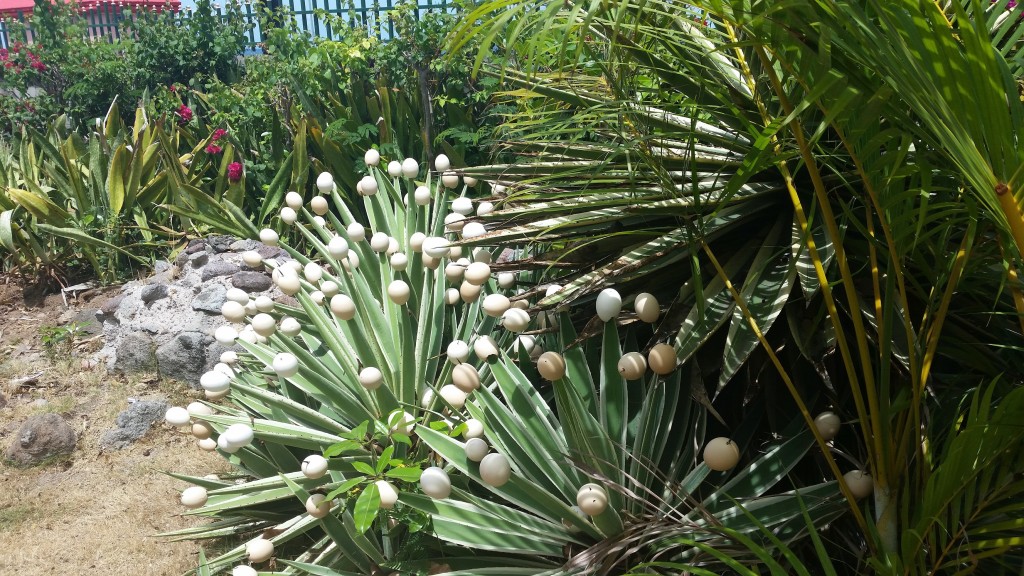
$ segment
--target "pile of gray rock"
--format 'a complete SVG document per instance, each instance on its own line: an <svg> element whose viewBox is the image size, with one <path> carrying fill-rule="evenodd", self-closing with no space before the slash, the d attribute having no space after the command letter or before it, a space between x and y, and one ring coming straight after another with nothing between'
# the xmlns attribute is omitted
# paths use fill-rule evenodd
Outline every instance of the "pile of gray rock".
<svg viewBox="0 0 1024 576"><path fill-rule="evenodd" d="M255 250L264 258L288 258L281 249L267 246L253 240L240 240L226 236L213 236L200 240L193 240L173 262L158 262L154 274L146 280L125 284L120 295L106 302L97 313L97 318L102 322L105 346L98 354L98 359L106 362L108 369L126 372L150 371L197 386L202 373L212 368L227 347L213 339L214 330L226 323L220 313L229 288L239 288L253 296L266 295L277 300L285 298L273 284L268 272L247 267L240 256L244 251Z"/></svg>

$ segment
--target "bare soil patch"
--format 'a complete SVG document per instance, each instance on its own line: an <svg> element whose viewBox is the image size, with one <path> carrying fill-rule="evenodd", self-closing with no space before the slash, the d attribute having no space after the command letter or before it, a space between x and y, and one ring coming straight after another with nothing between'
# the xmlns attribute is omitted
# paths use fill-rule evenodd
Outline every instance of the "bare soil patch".
<svg viewBox="0 0 1024 576"><path fill-rule="evenodd" d="M197 525L204 520L182 516L178 495L185 484L163 473L168 470L197 476L229 470L221 456L200 451L191 436L157 423L142 440L121 451L101 452L97 443L102 432L114 428L118 413L127 408L129 399L165 398L180 406L201 395L181 383L162 381L150 375L119 376L82 362L99 343L90 333L78 336L70 354L56 357L47 354L40 337L40 328L67 324L87 308L95 308L117 290L98 291L77 301L57 295L27 298L20 286L0 278L0 391L6 398L6 406L0 406L0 453L10 445L21 423L31 414L43 411L64 415L79 437L74 455L34 467L19 469L0 462L0 573L27 576L58 574L95 575L178 575L196 567L199 545L192 542L170 542L154 537L159 533ZM23 377L38 374L36 378L22 383Z"/></svg>

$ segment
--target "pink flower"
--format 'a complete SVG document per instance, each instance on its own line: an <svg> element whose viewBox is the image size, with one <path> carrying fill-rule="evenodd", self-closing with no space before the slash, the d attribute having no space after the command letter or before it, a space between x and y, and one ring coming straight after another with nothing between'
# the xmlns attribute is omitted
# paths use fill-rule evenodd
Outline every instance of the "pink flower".
<svg viewBox="0 0 1024 576"><path fill-rule="evenodd" d="M215 142L227 135L227 130L219 128L212 133L212 141Z"/></svg>
<svg viewBox="0 0 1024 576"><path fill-rule="evenodd" d="M178 122L181 126L182 125L186 124L192 120L193 116L193 111L186 105L182 104L179 108L176 113L179 117Z"/></svg>
<svg viewBox="0 0 1024 576"><path fill-rule="evenodd" d="M173 84L171 84L168 88L168 90L172 93L176 93L177 89L175 85Z"/></svg>
<svg viewBox="0 0 1024 576"><path fill-rule="evenodd" d="M241 180L243 173L243 168L241 163L237 162L233 162L227 167L227 172L228 180L232 183L236 183Z"/></svg>
<svg viewBox="0 0 1024 576"><path fill-rule="evenodd" d="M222 151L221 147L214 144L209 144L205 149L206 153L212 155L218 154Z"/></svg>

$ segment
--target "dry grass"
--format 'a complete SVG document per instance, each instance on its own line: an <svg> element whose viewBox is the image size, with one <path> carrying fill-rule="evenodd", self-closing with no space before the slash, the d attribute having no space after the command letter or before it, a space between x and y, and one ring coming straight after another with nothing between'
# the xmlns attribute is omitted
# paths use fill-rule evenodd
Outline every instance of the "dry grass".
<svg viewBox="0 0 1024 576"><path fill-rule="evenodd" d="M158 533L195 525L203 520L178 516L183 510L176 498L185 484L162 473L169 470L198 476L229 469L221 456L200 451L191 437L158 424L141 440L126 450L100 454L97 441L104 431L113 428L116 415L127 406L127 397L143 398L161 395L177 403L199 395L182 387L145 378L128 379L106 375L102 370L82 372L73 366L31 365L8 362L0 365L0 382L31 371L46 370L38 388L25 390L0 412L0 439L5 450L12 440L17 426L31 413L42 411L62 413L79 434L79 444L71 458L32 468L20 469L0 464L0 563L0 574L27 576L58 574L93 575L177 575L195 567L198 544L191 542L168 542L154 537ZM32 405L37 398L46 398L46 406Z"/></svg>

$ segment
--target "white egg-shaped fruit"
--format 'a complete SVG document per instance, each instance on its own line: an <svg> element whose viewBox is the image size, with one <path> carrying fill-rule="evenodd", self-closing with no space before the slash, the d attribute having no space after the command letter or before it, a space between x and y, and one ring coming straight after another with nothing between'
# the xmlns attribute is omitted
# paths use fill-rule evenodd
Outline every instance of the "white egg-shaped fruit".
<svg viewBox="0 0 1024 576"><path fill-rule="evenodd" d="M259 296L253 301L256 308L260 312L270 312L274 310L275 306L274 300L271 297L264 295Z"/></svg>
<svg viewBox="0 0 1024 576"><path fill-rule="evenodd" d="M200 440L211 438L213 431L213 429L211 425L205 422L200 421L192 424L191 428L191 432L194 437Z"/></svg>
<svg viewBox="0 0 1024 576"><path fill-rule="evenodd" d="M398 492L395 486L386 480L379 480L375 482L380 499L379 503L379 507L383 509L392 509L398 501Z"/></svg>
<svg viewBox="0 0 1024 576"><path fill-rule="evenodd" d="M470 418L465 421L465 429L462 435L467 439L482 438L484 434L484 427L482 422L474 418Z"/></svg>
<svg viewBox="0 0 1024 576"><path fill-rule="evenodd" d="M353 222L346 227L346 232L350 241L357 242L364 240L366 232L364 226L358 222Z"/></svg>
<svg viewBox="0 0 1024 576"><path fill-rule="evenodd" d="M360 385L369 390L376 390L383 384L383 374L377 367L365 367L359 372L358 379Z"/></svg>
<svg viewBox="0 0 1024 576"><path fill-rule="evenodd" d="M473 261L488 264L492 263L492 255L489 249L485 247L477 247L473 248L471 254Z"/></svg>
<svg viewBox="0 0 1024 576"><path fill-rule="evenodd" d="M499 453L489 453L480 461L479 468L479 472L482 479L485 483L495 487L500 487L507 483L511 476L511 467L509 462L505 456Z"/></svg>
<svg viewBox="0 0 1024 576"><path fill-rule="evenodd" d="M476 212L477 216L485 216L493 212L495 208L493 203L484 201L486 202L481 202L477 205ZM468 178L463 178L468 187L469 185Z"/></svg>
<svg viewBox="0 0 1024 576"><path fill-rule="evenodd" d="M327 248L332 257L336 259L341 259L347 257L349 249L348 242L343 238L339 236L334 236L329 242Z"/></svg>
<svg viewBox="0 0 1024 576"><path fill-rule="evenodd" d="M293 317L286 317L281 320L279 327L280 332L286 336L290 337L294 337L300 334L302 329L301 323Z"/></svg>
<svg viewBox="0 0 1024 576"><path fill-rule="evenodd" d="M465 217L461 214L453 212L444 217L445 230L450 233L457 233L461 231L465 223Z"/></svg>
<svg viewBox="0 0 1024 576"><path fill-rule="evenodd" d="M449 343L446 349L446 353L448 360L454 364L459 364L465 362L469 358L470 350L469 344L461 340L454 340Z"/></svg>
<svg viewBox="0 0 1024 576"><path fill-rule="evenodd" d="M474 352L479 359L483 361L486 361L492 357L499 355L499 350L496 342L490 335L483 335L477 337L473 344Z"/></svg>
<svg viewBox="0 0 1024 576"><path fill-rule="evenodd" d="M621 376L627 380L638 380L643 376L647 368L647 364L646 360L642 354L638 352L628 352L621 357L617 364L617 368Z"/></svg>
<svg viewBox="0 0 1024 576"><path fill-rule="evenodd" d="M452 373L452 380L454 385L467 394L479 388L480 384L479 375L475 367L467 363L460 363L453 368Z"/></svg>
<svg viewBox="0 0 1024 576"><path fill-rule="evenodd" d="M303 268L303 274L307 281L314 284L319 282L323 276L323 268L315 262L308 262Z"/></svg>
<svg viewBox="0 0 1024 576"><path fill-rule="evenodd" d="M227 390L230 385L230 377L222 372L210 370L212 371L205 372L200 378L200 385L204 390L212 392L219 392Z"/></svg>
<svg viewBox="0 0 1024 576"><path fill-rule="evenodd" d="M426 238L425 234L421 232L415 232L410 236L409 241L409 247L414 253L418 253L422 251L422 247L424 242Z"/></svg>
<svg viewBox="0 0 1024 576"><path fill-rule="evenodd" d="M257 268L262 265L263 259L259 252L253 250L242 252L242 257L243 263L247 266L251 268Z"/></svg>
<svg viewBox="0 0 1024 576"><path fill-rule="evenodd" d="M393 270L400 272L406 270L408 266L408 258L403 252L397 252L392 254L389 260L389 262Z"/></svg>
<svg viewBox="0 0 1024 576"><path fill-rule="evenodd" d="M283 266L289 269L297 276L303 270L303 266L298 260L290 259L283 264Z"/></svg>
<svg viewBox="0 0 1024 576"><path fill-rule="evenodd" d="M485 284L490 279L490 267L488 264L481 262L472 262L466 269L464 274L466 281L478 286Z"/></svg>
<svg viewBox="0 0 1024 576"><path fill-rule="evenodd" d="M348 296L344 294L339 294L331 298L330 303L330 307L333 313L339 318L346 321L351 320L354 316L356 311L355 302Z"/></svg>
<svg viewBox="0 0 1024 576"><path fill-rule="evenodd" d="M840 428L841 422L840 418L832 412L823 412L814 419L814 423L818 433L822 436L825 441L830 441L835 438Z"/></svg>
<svg viewBox="0 0 1024 576"><path fill-rule="evenodd" d="M402 163L402 174L407 178L416 178L419 173L419 164L415 159L411 158L406 158Z"/></svg>
<svg viewBox="0 0 1024 576"><path fill-rule="evenodd" d="M308 479L319 479L327 474L329 465L328 460L321 455L314 454L306 457L301 464L301 471Z"/></svg>
<svg viewBox="0 0 1024 576"><path fill-rule="evenodd" d="M466 186L471 187L475 187L478 183L478 179L474 177L466 176L464 176L463 179Z"/></svg>
<svg viewBox="0 0 1024 576"><path fill-rule="evenodd" d="M276 322L274 318L268 314L264 313L260 313L252 318L251 323L254 331L261 336L268 337L276 331Z"/></svg>
<svg viewBox="0 0 1024 576"><path fill-rule="evenodd" d="M301 283L297 275L283 275L276 280L276 284L282 293L291 296L297 294L301 287Z"/></svg>
<svg viewBox="0 0 1024 576"><path fill-rule="evenodd" d="M388 163L387 168L388 173L392 178L396 178L402 176L402 167L400 162L393 160Z"/></svg>
<svg viewBox="0 0 1024 576"><path fill-rule="evenodd" d="M249 561L255 563L260 563L268 560L274 555L274 544L269 540L262 538L257 538L247 543L245 547Z"/></svg>
<svg viewBox="0 0 1024 576"><path fill-rule="evenodd" d="M494 193L499 195L503 194L507 191L507 187L505 185L498 183L494 183L493 185L493 189Z"/></svg>
<svg viewBox="0 0 1024 576"><path fill-rule="evenodd" d="M501 317L504 313L506 311L510 309L511 305L509 298L502 294L495 293L485 297L482 304L483 309L486 315L496 318Z"/></svg>
<svg viewBox="0 0 1024 576"><path fill-rule="evenodd" d="M325 296L323 292L319 290L316 290L309 293L309 296L313 303L317 305L322 305L325 299Z"/></svg>
<svg viewBox="0 0 1024 576"><path fill-rule="evenodd" d="M374 177L369 175L364 177L359 181L359 185L358 189L362 195L369 196L375 195L378 191L378 183Z"/></svg>
<svg viewBox="0 0 1024 576"><path fill-rule="evenodd" d="M340 289L337 283L333 281L323 281L320 287L322 292L326 298L332 298L339 293Z"/></svg>
<svg viewBox="0 0 1024 576"><path fill-rule="evenodd" d="M428 496L435 499L443 499L448 497L451 492L451 482L449 476L442 468L436 467L428 467L421 473L420 480L420 489Z"/></svg>
<svg viewBox="0 0 1024 576"><path fill-rule="evenodd" d="M254 301L249 301L251 302L246 303L244 307L245 309L246 315L253 316L258 312L256 305Z"/></svg>
<svg viewBox="0 0 1024 576"><path fill-rule="evenodd" d="M452 306L457 304L461 301L461 297L459 289L454 288L450 288L445 291L445 301L447 305Z"/></svg>
<svg viewBox="0 0 1024 576"><path fill-rule="evenodd" d="M516 278L514 273L510 272L500 272L497 277L498 285L500 288L507 289L512 288L516 282Z"/></svg>
<svg viewBox="0 0 1024 576"><path fill-rule="evenodd" d="M529 313L524 310L517 308L509 308L502 314L501 323L507 330L518 333L526 330L530 322L530 318Z"/></svg>
<svg viewBox="0 0 1024 576"><path fill-rule="evenodd" d="M475 462L481 462L488 454L490 449L486 441L479 437L474 437L467 440L464 447L465 454L468 459Z"/></svg>
<svg viewBox="0 0 1024 576"><path fill-rule="evenodd" d="M376 166L379 164L381 157L379 151L371 148L367 150L364 154L364 161L367 166Z"/></svg>
<svg viewBox="0 0 1024 576"><path fill-rule="evenodd" d="M238 452L242 447L230 443L227 437L222 434L217 440L217 447L222 451L226 453L231 454Z"/></svg>
<svg viewBox="0 0 1024 576"><path fill-rule="evenodd" d="M461 232L462 237L466 239L471 239L483 236L487 233L485 226L481 222L471 221L464 225Z"/></svg>
<svg viewBox="0 0 1024 576"><path fill-rule="evenodd" d="M388 235L382 232L376 232L371 237L370 242L370 246L373 251L379 253L386 251L388 246Z"/></svg>
<svg viewBox="0 0 1024 576"><path fill-rule="evenodd" d="M213 366L213 371L219 372L231 378L235 376L234 370L227 364L219 362Z"/></svg>
<svg viewBox="0 0 1024 576"><path fill-rule="evenodd" d="M267 228L261 230L259 234L260 241L264 244L270 246L277 246L279 242L279 236L277 232L271 229Z"/></svg>
<svg viewBox="0 0 1024 576"><path fill-rule="evenodd" d="M188 405L186 409L191 416L198 417L214 414L214 410L209 406L200 402L193 402Z"/></svg>
<svg viewBox="0 0 1024 576"><path fill-rule="evenodd" d="M470 198L463 196L454 199L451 204L451 208L453 212L463 216L469 215L473 213L473 204Z"/></svg>
<svg viewBox="0 0 1024 576"><path fill-rule="evenodd" d="M596 516L602 513L607 508L608 502L608 496L604 488L596 484L590 483L581 487L577 494L577 505L583 513L589 516Z"/></svg>
<svg viewBox="0 0 1024 576"><path fill-rule="evenodd" d="M394 280L387 287L388 298L395 304L401 306L406 304L409 300L411 294L409 285L404 280Z"/></svg>
<svg viewBox="0 0 1024 576"><path fill-rule="evenodd" d="M648 323L652 323L656 322L660 314L660 306L656 298L652 295L648 293L639 293L634 300L634 309L639 319L644 322Z"/></svg>
<svg viewBox="0 0 1024 576"><path fill-rule="evenodd" d="M316 179L316 186L320 193L325 194L332 192L334 187L334 178L329 172L321 172Z"/></svg>
<svg viewBox="0 0 1024 576"><path fill-rule="evenodd" d="M225 299L229 301L233 301L245 306L251 300L248 294L243 290L236 288L229 288L225 294Z"/></svg>
<svg viewBox="0 0 1024 576"><path fill-rule="evenodd" d="M444 274L447 281L452 284L459 283L463 278L465 271L465 267L456 262L449 262L444 269Z"/></svg>
<svg viewBox="0 0 1024 576"><path fill-rule="evenodd" d="M254 430L247 424L236 423L229 426L220 436L229 444L238 447L244 447L250 444L254 437Z"/></svg>
<svg viewBox="0 0 1024 576"><path fill-rule="evenodd" d="M388 246L385 252L388 256L390 256L398 252L400 248L400 246L397 239L393 237L389 237L388 242Z"/></svg>
<svg viewBox="0 0 1024 576"><path fill-rule="evenodd" d="M707 443L704 449L703 454L704 461L710 469L717 471L726 471L732 469L739 462L740 456L740 452L737 444L727 437L716 437Z"/></svg>
<svg viewBox="0 0 1024 576"><path fill-rule="evenodd" d="M463 250L462 246L451 246L448 257L455 260L461 259Z"/></svg>
<svg viewBox="0 0 1024 576"><path fill-rule="evenodd" d="M449 255L450 251L450 243L445 238L439 237L427 237L424 241L422 247L425 254L433 258L443 258Z"/></svg>
<svg viewBox="0 0 1024 576"><path fill-rule="evenodd" d="M313 217L313 223L320 229L327 229L327 222L321 215L317 215Z"/></svg>
<svg viewBox="0 0 1024 576"><path fill-rule="evenodd" d="M852 470L844 474L844 480L855 498L860 499L865 498L873 492L873 480L871 475L859 470Z"/></svg>
<svg viewBox="0 0 1024 576"><path fill-rule="evenodd" d="M302 195L301 195L294 191L289 191L285 197L285 201L286 205L294 210L299 210L302 206L304 202Z"/></svg>
<svg viewBox="0 0 1024 576"><path fill-rule="evenodd" d="M607 322L617 317L621 309L622 303L621 297L616 289L608 288L601 291L596 300L596 309L598 317L603 321Z"/></svg>
<svg viewBox="0 0 1024 576"><path fill-rule="evenodd" d="M197 444L200 449L207 452L212 452L216 450L218 446L217 440L216 440L211 437L199 440Z"/></svg>
<svg viewBox="0 0 1024 576"><path fill-rule="evenodd" d="M228 365L232 365L238 362L238 353L232 350L227 350L222 352L219 358L220 362Z"/></svg>
<svg viewBox="0 0 1024 576"><path fill-rule="evenodd" d="M238 338L243 341L252 344L258 341L259 337L256 333L251 330L251 327L247 326L245 327L247 328L239 332Z"/></svg>
<svg viewBox="0 0 1024 576"><path fill-rule="evenodd" d="M434 392L432 388L427 387L423 391L420 398L420 404L422 408L426 410L430 409L432 404L435 397Z"/></svg>
<svg viewBox="0 0 1024 576"><path fill-rule="evenodd" d="M407 435L411 433L415 426L416 419L412 414L400 410L396 410L389 415L388 420L388 424L391 431L402 434Z"/></svg>
<svg viewBox="0 0 1024 576"><path fill-rule="evenodd" d="M187 426L191 421L191 416L186 408L174 406L168 409L165 413L165 420L170 426L180 427Z"/></svg>
<svg viewBox="0 0 1024 576"><path fill-rule="evenodd" d="M453 189L458 186L459 182L459 176L455 172L451 171L447 171L442 174L441 179L442 183L446 188Z"/></svg>
<svg viewBox="0 0 1024 576"><path fill-rule="evenodd" d="M246 311L245 310L245 306L235 301L228 300L223 303L221 307L221 314L228 322L240 322L244 320Z"/></svg>
<svg viewBox="0 0 1024 576"><path fill-rule="evenodd" d="M192 486L182 491L180 498L182 505L189 509L194 509L203 506L208 500L208 494L206 488L199 486Z"/></svg>
<svg viewBox="0 0 1024 576"><path fill-rule="evenodd" d="M531 354L537 347L537 337L530 335L522 335L517 337L513 345L513 350L518 354L521 348L526 351L527 354Z"/></svg>
<svg viewBox="0 0 1024 576"><path fill-rule="evenodd" d="M343 264L346 270L353 270L358 269L360 263L360 259L357 253L351 250L346 260Z"/></svg>
<svg viewBox="0 0 1024 576"><path fill-rule="evenodd" d="M666 344L656 344L650 351L648 355L648 364L652 371L659 375L668 375L676 369L677 361L677 357L676 352L673 346Z"/></svg>
<svg viewBox="0 0 1024 576"><path fill-rule="evenodd" d="M425 268L431 270L436 270L440 265L442 259L432 257L424 253L422 256L422 263Z"/></svg>
<svg viewBox="0 0 1024 576"><path fill-rule="evenodd" d="M272 367L274 371L278 376L286 378L296 375L298 371L299 367L297 358L293 354L286 352L276 354L272 361Z"/></svg>
<svg viewBox="0 0 1024 576"><path fill-rule="evenodd" d="M314 214L321 216L326 215L329 210L329 204L327 200L324 196L314 196L310 201L310 207Z"/></svg>
<svg viewBox="0 0 1024 576"><path fill-rule="evenodd" d="M430 190L425 186L419 186L414 191L413 195L415 204L419 206L426 206L430 204L432 198Z"/></svg>
<svg viewBox="0 0 1024 576"><path fill-rule="evenodd" d="M258 576L258 572L250 566L246 565L239 565L232 568L231 576Z"/></svg>
<svg viewBox="0 0 1024 576"><path fill-rule="evenodd" d="M286 206L281 208L279 214L281 221L287 225L293 225L297 219L297 214L295 210L290 207Z"/></svg>
<svg viewBox="0 0 1024 576"><path fill-rule="evenodd" d="M214 335L214 339L219 343L226 345L233 345L238 336L238 332L233 327L225 325L226 326L221 326L216 329Z"/></svg>
<svg viewBox="0 0 1024 576"><path fill-rule="evenodd" d="M439 172L443 172L448 171L451 167L451 163L448 157L444 154L439 154L435 159L434 164L435 170Z"/></svg>
<svg viewBox="0 0 1024 576"><path fill-rule="evenodd" d="M442 386L438 393L447 403L457 410L461 410L465 404L468 394L453 384L448 384L443 386Z"/></svg>
<svg viewBox="0 0 1024 576"><path fill-rule="evenodd" d="M323 518L327 516L331 508L331 501L326 500L325 494L313 494L306 500L305 507L306 510L309 515L314 518Z"/></svg>
<svg viewBox="0 0 1024 576"><path fill-rule="evenodd" d="M555 381L564 377L566 370L566 364L562 355L551 351L542 353L537 360L537 367L538 371L543 378L549 381Z"/></svg>

